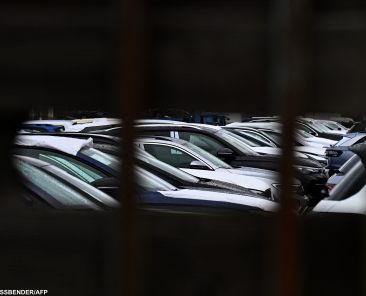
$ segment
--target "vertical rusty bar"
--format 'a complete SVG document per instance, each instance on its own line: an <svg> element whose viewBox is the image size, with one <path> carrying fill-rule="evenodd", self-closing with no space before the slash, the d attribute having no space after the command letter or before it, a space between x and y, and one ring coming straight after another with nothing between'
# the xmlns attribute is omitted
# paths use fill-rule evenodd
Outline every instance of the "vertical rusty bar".
<svg viewBox="0 0 366 296"><path fill-rule="evenodd" d="M142 69L143 41L142 1L136 0L123 0L121 7L121 43L119 55L120 55L120 71L121 79L119 85L120 102L119 107L120 108L123 122L122 141L122 154L123 158L122 173L122 186L123 190L122 211L123 239L122 270L123 274L122 287L122 291L123 295L137 295L138 260L138 222L136 208L134 178L134 160L133 158L134 148L133 144L135 136L133 125L141 105L143 94L143 67Z"/></svg>
<svg viewBox="0 0 366 296"><path fill-rule="evenodd" d="M296 117L300 112L307 95L308 81L307 37L309 19L308 0L277 0L274 18L274 49L274 77L273 88L276 101L280 103L281 112L283 120L283 136L281 164L281 177L282 189L281 208L278 218L277 241L277 264L276 273L278 277L277 282L276 295L281 296L302 295L301 270L301 229L298 217L293 213L294 203L291 186L294 175L294 154L293 150L295 121Z"/></svg>

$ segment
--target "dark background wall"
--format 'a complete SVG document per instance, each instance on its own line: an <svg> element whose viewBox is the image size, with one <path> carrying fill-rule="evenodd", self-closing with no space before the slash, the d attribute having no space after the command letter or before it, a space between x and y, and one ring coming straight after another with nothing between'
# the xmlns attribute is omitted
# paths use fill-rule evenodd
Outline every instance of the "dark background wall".
<svg viewBox="0 0 366 296"><path fill-rule="evenodd" d="M132 294L175 295L276 295L277 269L276 248L279 237L276 229L277 217L250 216L237 218L216 216L203 217L159 215L143 212L136 213L136 234L131 269L125 268L127 243L121 216L42 215L24 212L12 205L17 196L16 179L12 173L10 158L11 141L17 127L33 105L53 106L60 109L102 109L123 117L133 118L148 107L177 107L185 109L195 108L210 111L234 111L271 114L283 112L287 92L299 107L298 112L313 111L364 113L366 91L364 82L366 6L362 0L334 1L298 1L299 6L286 0L196 1L145 1L137 8L128 1L28 1L13 0L0 2L0 121L2 129L0 160L2 164L1 201L0 288L48 288L51 295L98 295ZM299 261L293 267L299 271L298 295L362 295L363 257L363 218L349 216L310 217L299 224Z"/></svg>

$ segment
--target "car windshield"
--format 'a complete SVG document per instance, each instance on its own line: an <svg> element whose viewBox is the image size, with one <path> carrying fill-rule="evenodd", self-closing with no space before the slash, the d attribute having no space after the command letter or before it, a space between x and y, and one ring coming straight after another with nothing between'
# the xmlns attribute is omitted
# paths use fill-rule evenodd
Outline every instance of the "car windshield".
<svg viewBox="0 0 366 296"><path fill-rule="evenodd" d="M185 181L186 182L194 183L198 183L199 179L183 171L163 162L158 160L154 156L148 157L139 153L137 153L137 158L138 158L143 161L150 164L155 167L166 172L171 175L175 176L175 177Z"/></svg>
<svg viewBox="0 0 366 296"><path fill-rule="evenodd" d="M309 125L315 129L319 132L328 132L329 130L329 129L325 127L321 124L317 122L309 122Z"/></svg>
<svg viewBox="0 0 366 296"><path fill-rule="evenodd" d="M91 183L97 180L107 177L107 175L80 161L69 156L56 152L50 151L47 149L37 149L25 147L26 148L17 148L13 151L15 155L21 155L30 157L38 159L44 161L61 169L66 171L76 177L88 183Z"/></svg>
<svg viewBox="0 0 366 296"><path fill-rule="evenodd" d="M52 205L56 202L58 206L76 209L79 208L99 209L99 207L90 201L79 192L69 186L65 183L58 179L50 175L44 171L23 161L19 159L14 159L14 164L19 174L34 186L40 189L44 192L49 196L49 200L44 200L51 205Z"/></svg>
<svg viewBox="0 0 366 296"><path fill-rule="evenodd" d="M259 136L256 137L258 138L254 138L252 135L248 135L245 131L237 130L232 131L232 132L238 135L242 138L242 141L251 147L259 147L257 146L264 147L273 147L264 139L259 139Z"/></svg>
<svg viewBox="0 0 366 296"><path fill-rule="evenodd" d="M151 173L139 167L136 167L136 180L137 184L147 191L153 191L151 192L162 191L173 191L178 190L177 188L166 181Z"/></svg>
<svg viewBox="0 0 366 296"><path fill-rule="evenodd" d="M233 145L242 152L247 155L258 156L259 154L253 150L246 144L243 142L242 137L235 134L229 131L222 129L215 133L218 135L218 136L227 142L231 143Z"/></svg>
<svg viewBox="0 0 366 296"><path fill-rule="evenodd" d="M296 132L297 134L305 138L307 138L314 137L314 136L310 134L303 130L299 129L297 129Z"/></svg>
<svg viewBox="0 0 366 296"><path fill-rule="evenodd" d="M337 142L334 146L342 146L347 142L351 140L353 138L351 138L344 136L341 140Z"/></svg>
<svg viewBox="0 0 366 296"><path fill-rule="evenodd" d="M325 126L332 130L338 130L339 128L343 129L337 124L332 122L322 122Z"/></svg>
<svg viewBox="0 0 366 296"><path fill-rule="evenodd" d="M281 134L278 132L267 130L261 130L261 132L262 132L268 136L272 141L278 145L281 145Z"/></svg>
<svg viewBox="0 0 366 296"><path fill-rule="evenodd" d="M199 147L189 142L186 142L182 144L182 145L188 148L203 158L203 160L209 161L211 164L215 166L215 168L224 168L231 169L232 167L217 157Z"/></svg>
<svg viewBox="0 0 366 296"><path fill-rule="evenodd" d="M109 167L115 171L117 172L120 171L120 162L117 157L107 154L93 148L84 148L78 152L93 159Z"/></svg>

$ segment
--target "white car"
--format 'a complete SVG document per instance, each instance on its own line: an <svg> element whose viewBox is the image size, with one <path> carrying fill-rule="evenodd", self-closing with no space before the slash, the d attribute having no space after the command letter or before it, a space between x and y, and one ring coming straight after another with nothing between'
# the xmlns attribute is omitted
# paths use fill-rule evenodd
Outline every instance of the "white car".
<svg viewBox="0 0 366 296"><path fill-rule="evenodd" d="M295 130L296 139L301 145L308 146L324 147L328 147L336 143L337 141L319 137L316 137L300 129ZM258 129L262 131L273 131L277 133L282 133L282 124L278 122L250 122L236 123L238 122L226 125L227 127L236 128L253 128Z"/></svg>
<svg viewBox="0 0 366 296"><path fill-rule="evenodd" d="M279 175L275 172L252 168L234 168L202 149L186 141L175 139L169 140L165 139L145 138L141 138L136 141L136 145L161 161L165 162L190 174L197 177L204 178L226 182L244 187L252 190L256 190L264 192L270 190L274 200L278 200L280 194L278 189L280 188L279 181ZM294 190L300 192L302 188L301 184L298 180L294 180Z"/></svg>
<svg viewBox="0 0 366 296"><path fill-rule="evenodd" d="M279 147L280 143L281 130L276 130L260 129L256 130L255 128L230 128L229 126L228 130L242 137L244 142L245 142L249 145L251 149L261 154L266 154L279 155L282 153ZM296 157L309 158L314 159L322 163L327 163L327 159L325 157L325 148L323 148L321 144L312 146L308 145L308 142L304 139L300 139L300 135L297 135L297 140L294 147Z"/></svg>

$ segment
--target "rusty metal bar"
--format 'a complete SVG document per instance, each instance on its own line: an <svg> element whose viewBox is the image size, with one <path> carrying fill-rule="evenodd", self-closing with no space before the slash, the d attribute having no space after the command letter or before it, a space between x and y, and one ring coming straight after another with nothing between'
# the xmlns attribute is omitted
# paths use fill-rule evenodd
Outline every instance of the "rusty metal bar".
<svg viewBox="0 0 366 296"><path fill-rule="evenodd" d="M275 30L275 37L272 41L275 46L274 61L275 65L274 79L275 83L274 87L276 99L280 103L283 122L283 139L281 165L281 176L282 190L281 208L278 219L277 240L277 260L276 273L278 277L276 285L276 295L287 296L302 295L301 270L302 270L301 251L301 222L292 210L294 206L294 200L292 196L291 184L294 177L294 169L293 165L294 157L293 147L294 139L295 119L300 112L307 95L308 67L307 35L309 18L308 9L308 0L278 0L274 18Z"/></svg>
<svg viewBox="0 0 366 296"><path fill-rule="evenodd" d="M133 144L135 135L133 124L136 118L143 99L142 88L143 90L142 54L143 47L142 44L143 37L142 18L142 2L134 0L124 0L121 6L121 50L119 54L121 58L120 70L121 80L118 86L120 95L119 106L123 120L122 145L122 155L123 159L122 172L123 196L122 219L123 243L122 266L122 291L123 295L137 295L138 261L138 220L136 210L134 178L134 162L133 158L134 148Z"/></svg>

